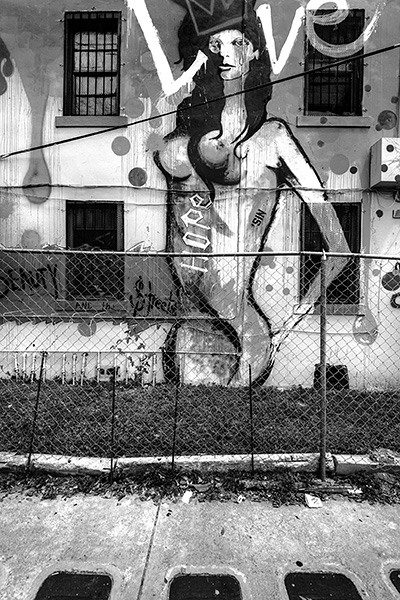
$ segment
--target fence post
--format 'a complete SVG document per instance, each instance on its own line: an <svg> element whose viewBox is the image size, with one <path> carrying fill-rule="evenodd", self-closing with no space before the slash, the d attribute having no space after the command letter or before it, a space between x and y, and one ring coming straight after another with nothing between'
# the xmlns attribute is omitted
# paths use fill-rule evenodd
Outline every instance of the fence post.
<svg viewBox="0 0 400 600"><path fill-rule="evenodd" d="M249 363L249 397L250 419L250 439L251 461L251 472L253 478L254 476L254 446L253 423L253 408L252 385L252 373L251 366Z"/></svg>
<svg viewBox="0 0 400 600"><path fill-rule="evenodd" d="M326 282L326 255L324 251L321 257L321 284L320 307L320 379L319 383L320 391L320 463L320 479L325 482L326 476L326 445L327 423L327 403L326 364L326 315L327 305Z"/></svg>
<svg viewBox="0 0 400 600"><path fill-rule="evenodd" d="M114 442L115 420L115 414L116 392L116 371L115 360L114 363L114 367L112 373L112 404L111 427L111 442L110 473L109 477L110 483L113 483L114 475L114 459L115 451Z"/></svg>
<svg viewBox="0 0 400 600"><path fill-rule="evenodd" d="M176 441L177 425L178 412L179 390L179 381L177 381L175 385L175 400L174 417L173 440L172 445L171 468L172 472L174 472L175 464Z"/></svg>
<svg viewBox="0 0 400 600"><path fill-rule="evenodd" d="M33 416L31 435L28 454L28 458L27 462L26 471L29 472L31 463L31 458L33 450L33 445L35 432L39 405L41 386L43 375L45 358L47 357L47 352L43 350L42 354L41 359L40 371L37 390L36 399Z"/></svg>

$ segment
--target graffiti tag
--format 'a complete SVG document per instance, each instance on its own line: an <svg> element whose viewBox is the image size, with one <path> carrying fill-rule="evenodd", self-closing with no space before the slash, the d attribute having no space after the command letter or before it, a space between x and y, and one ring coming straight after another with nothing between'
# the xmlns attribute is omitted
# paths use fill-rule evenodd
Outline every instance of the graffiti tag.
<svg viewBox="0 0 400 600"><path fill-rule="evenodd" d="M35 294L39 290L43 290L49 292L57 300L59 293L57 265L53 265L47 264L48 265L31 270L21 267L18 269L6 269L0 277L0 299L5 297L11 292L18 294L22 292L31 295Z"/></svg>
<svg viewBox="0 0 400 600"><path fill-rule="evenodd" d="M194 76L207 61L207 56L199 49L196 58L189 68L178 79L174 79L168 60L161 46L159 34L151 19L145 0L128 0L128 6L134 13L139 23L153 58L163 91L168 96L174 94L181 88L191 82ZM273 74L278 75L282 71L289 58L301 27L308 11L315 11L325 4L327 0L310 0L305 7L299 7L295 12L288 35L281 49L279 57L277 55L272 22L272 16L270 4L264 3L258 7L257 12L261 22L266 40L266 46L270 56ZM380 0L369 24L356 41L333 49L316 34L312 20L308 19L307 28L309 40L322 54L333 55L337 58L354 54L359 48L363 46L376 28L378 21L387 0ZM345 11L349 9L347 0L337 0L336 5L339 11ZM210 14L209 9L201 7L197 1L192 2ZM323 22L323 17L317 17L319 25ZM189 6L192 0L187 0Z"/></svg>
<svg viewBox="0 0 400 600"><path fill-rule="evenodd" d="M140 275L135 283L135 294L130 294L129 301L133 311L133 316L148 316L155 309L170 315L177 315L177 301L174 299L172 290L167 298L159 298L152 290L152 283L148 280L147 286Z"/></svg>
<svg viewBox="0 0 400 600"><path fill-rule="evenodd" d="M196 193L190 199L192 207L184 214L180 217L188 230L190 226L199 228L206 231L210 231L210 227L201 223L205 216L201 210L208 210L211 206L211 202L208 198ZM208 236L202 235L189 230L184 235L182 239L187 246L205 251L211 242ZM204 263L208 261L208 257L192 256L189 263L185 262L181 262L181 267L203 272L207 272ZM195 259L200 260L200 265L195 264Z"/></svg>

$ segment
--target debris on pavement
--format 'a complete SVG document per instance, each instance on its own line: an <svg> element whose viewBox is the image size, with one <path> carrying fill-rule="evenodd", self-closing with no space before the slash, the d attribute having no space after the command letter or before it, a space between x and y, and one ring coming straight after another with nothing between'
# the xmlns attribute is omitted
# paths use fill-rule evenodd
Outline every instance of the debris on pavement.
<svg viewBox="0 0 400 600"><path fill-rule="evenodd" d="M316 496L309 494L305 493L305 499L306 505L310 508L320 508L322 507L322 503L321 499Z"/></svg>
<svg viewBox="0 0 400 600"><path fill-rule="evenodd" d="M0 500L6 496L17 493L49 499L60 497L68 498L78 494L96 495L121 500L125 497L134 495L140 500L149 500L157 503L167 501L175 503L181 500L186 491L190 493L189 501L208 502L212 501L241 503L240 496L250 502L268 502L276 507L286 504L305 504L305 493L324 500L341 495L354 502L366 501L373 503L400 504L400 473L377 472L373 473L360 472L346 477L332 475L322 482L314 473L294 472L285 469L268 472L256 472L251 476L249 471L203 472L194 470L173 469L164 467L154 468L146 467L131 474L116 474L111 482L108 475L93 476L87 475L59 476L34 472L28 473L0 473Z"/></svg>
<svg viewBox="0 0 400 600"><path fill-rule="evenodd" d="M194 493L190 490L186 490L181 499L182 502L188 504L190 501L191 498L193 494Z"/></svg>

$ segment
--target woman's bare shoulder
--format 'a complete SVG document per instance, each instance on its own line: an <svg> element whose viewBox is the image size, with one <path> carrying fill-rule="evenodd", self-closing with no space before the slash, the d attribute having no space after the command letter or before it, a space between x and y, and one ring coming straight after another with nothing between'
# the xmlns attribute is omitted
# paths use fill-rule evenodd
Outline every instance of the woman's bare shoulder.
<svg viewBox="0 0 400 600"><path fill-rule="evenodd" d="M267 119L263 125L261 129L267 130L270 134L274 133L277 135L285 136L290 135L288 136L293 136L292 132L288 124L283 120L279 118L275 117L270 117L272 118Z"/></svg>
<svg viewBox="0 0 400 600"><path fill-rule="evenodd" d="M177 178L186 178L192 174L192 168L188 156L187 146L188 146L189 137L182 135L164 139L158 150L154 154L156 162L160 168L172 177Z"/></svg>

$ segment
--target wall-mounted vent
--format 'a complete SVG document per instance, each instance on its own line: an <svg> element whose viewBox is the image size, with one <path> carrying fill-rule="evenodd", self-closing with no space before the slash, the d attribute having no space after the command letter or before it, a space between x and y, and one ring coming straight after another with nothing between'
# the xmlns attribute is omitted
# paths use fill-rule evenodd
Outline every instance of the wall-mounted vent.
<svg viewBox="0 0 400 600"><path fill-rule="evenodd" d="M400 138L382 138L371 147L370 187L396 189L400 189Z"/></svg>

